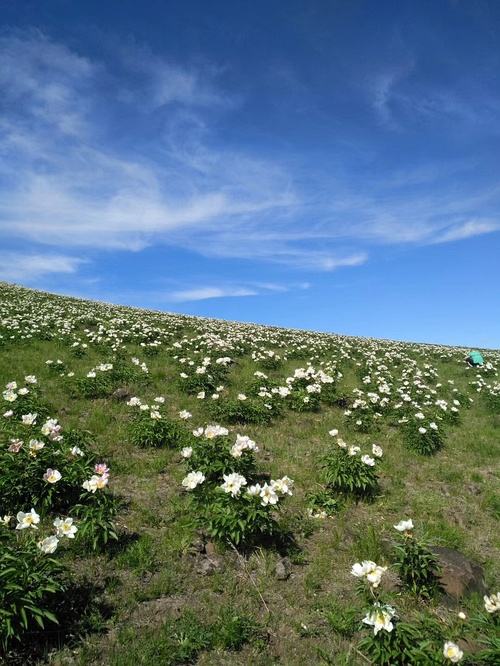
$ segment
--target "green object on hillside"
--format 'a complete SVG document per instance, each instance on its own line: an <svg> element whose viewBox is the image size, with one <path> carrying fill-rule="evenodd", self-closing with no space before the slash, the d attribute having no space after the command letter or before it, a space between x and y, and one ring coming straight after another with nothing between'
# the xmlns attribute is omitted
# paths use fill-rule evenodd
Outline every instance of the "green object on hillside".
<svg viewBox="0 0 500 666"><path fill-rule="evenodd" d="M482 354L478 351L472 351L469 355L469 357L471 361L474 365L482 365L484 364L484 360Z"/></svg>

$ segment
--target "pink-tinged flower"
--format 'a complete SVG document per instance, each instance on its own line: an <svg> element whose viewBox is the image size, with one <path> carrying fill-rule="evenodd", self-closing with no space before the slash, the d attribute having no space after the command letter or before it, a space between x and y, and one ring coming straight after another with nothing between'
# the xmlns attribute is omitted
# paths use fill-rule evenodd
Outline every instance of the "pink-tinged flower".
<svg viewBox="0 0 500 666"><path fill-rule="evenodd" d="M11 440L11 442L8 448L8 452L18 453L22 447L23 445L23 441L21 440Z"/></svg>
<svg viewBox="0 0 500 666"><path fill-rule="evenodd" d="M109 469L105 463L100 463L96 464L94 469L96 473L102 476L105 475L109 475L110 470Z"/></svg>
<svg viewBox="0 0 500 666"><path fill-rule="evenodd" d="M61 473L58 470L54 469L48 468L45 474L43 475L43 479L47 482L53 484L57 483L62 477Z"/></svg>

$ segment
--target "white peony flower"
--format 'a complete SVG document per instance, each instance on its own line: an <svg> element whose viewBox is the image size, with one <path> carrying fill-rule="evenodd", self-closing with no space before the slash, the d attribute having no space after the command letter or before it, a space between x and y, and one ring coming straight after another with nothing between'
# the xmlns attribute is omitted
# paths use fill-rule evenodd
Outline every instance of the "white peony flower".
<svg viewBox="0 0 500 666"><path fill-rule="evenodd" d="M391 619L395 616L395 609L387 605L383 606L379 603L375 601L372 612L371 610L362 621L363 623L373 627L374 631L374 635L376 635L382 630L389 632L393 631L394 626Z"/></svg>
<svg viewBox="0 0 500 666"><path fill-rule="evenodd" d="M56 529L57 536L60 537L66 536L68 538L73 539L78 529L73 523L73 518L68 517L63 519L59 518L54 520L53 524Z"/></svg>
<svg viewBox="0 0 500 666"><path fill-rule="evenodd" d="M261 489L259 494L261 498L261 504L264 506L271 504L272 505L278 504L279 498L275 490L272 486L265 483Z"/></svg>
<svg viewBox="0 0 500 666"><path fill-rule="evenodd" d="M489 613L494 613L500 610L500 592L495 593L497 594L493 594L488 597L486 594L483 598L485 610Z"/></svg>
<svg viewBox="0 0 500 666"><path fill-rule="evenodd" d="M50 554L54 553L57 548L59 542L57 536L53 535L48 537L47 537L37 543L38 547L44 554Z"/></svg>
<svg viewBox="0 0 500 666"><path fill-rule="evenodd" d="M443 648L443 653L444 657L453 663L457 663L462 660L463 656L463 651L454 643L450 641L446 641Z"/></svg>
<svg viewBox="0 0 500 666"><path fill-rule="evenodd" d="M411 518L407 520L401 520L398 524L393 526L397 531L402 532L408 532L414 529L414 525Z"/></svg>
<svg viewBox="0 0 500 666"><path fill-rule="evenodd" d="M21 530L29 528L38 529L37 525L40 521L40 517L32 507L30 513L18 512L16 517L18 522L16 529Z"/></svg>
<svg viewBox="0 0 500 666"><path fill-rule="evenodd" d="M181 485L189 490L192 490L205 481L205 475L200 471L195 472L191 472L184 478Z"/></svg>
<svg viewBox="0 0 500 666"><path fill-rule="evenodd" d="M223 474L224 482L221 487L226 493L230 493L234 497L238 496L242 486L248 485L245 477L237 473L232 473L228 475Z"/></svg>

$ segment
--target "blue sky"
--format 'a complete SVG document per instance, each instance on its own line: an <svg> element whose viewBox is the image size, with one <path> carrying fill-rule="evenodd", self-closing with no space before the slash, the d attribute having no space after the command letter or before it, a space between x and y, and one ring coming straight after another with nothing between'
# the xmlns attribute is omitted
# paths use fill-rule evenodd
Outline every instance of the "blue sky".
<svg viewBox="0 0 500 666"><path fill-rule="evenodd" d="M0 279L74 295L165 310L367 336L500 347L500 3L477 0L246 2L142 1L0 0Z"/></svg>

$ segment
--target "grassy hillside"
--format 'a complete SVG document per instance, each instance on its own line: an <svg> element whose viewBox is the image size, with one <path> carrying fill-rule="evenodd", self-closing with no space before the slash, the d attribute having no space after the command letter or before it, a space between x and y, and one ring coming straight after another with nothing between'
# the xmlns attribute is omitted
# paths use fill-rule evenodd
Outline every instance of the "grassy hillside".
<svg viewBox="0 0 500 666"><path fill-rule="evenodd" d="M12 516L0 529L2 596L0 626L6 663L121 664L433 664L454 663L442 653L445 640L458 644L466 664L499 664L498 612L486 612L482 591L456 600L438 590L431 546L444 546L458 551L483 566L488 595L499 591L498 559L500 392L500 352L486 351L483 368L468 368L464 349L373 340L249 325L140 310L65 298L0 284L0 381L4 390L0 422L0 515ZM393 631L361 623L377 602L394 608ZM369 580L351 574L352 566L367 559L380 566ZM53 521L69 517L78 531L70 538ZM23 516L33 507L41 522L21 530ZM400 533L392 526L411 518L415 529Z"/></svg>

